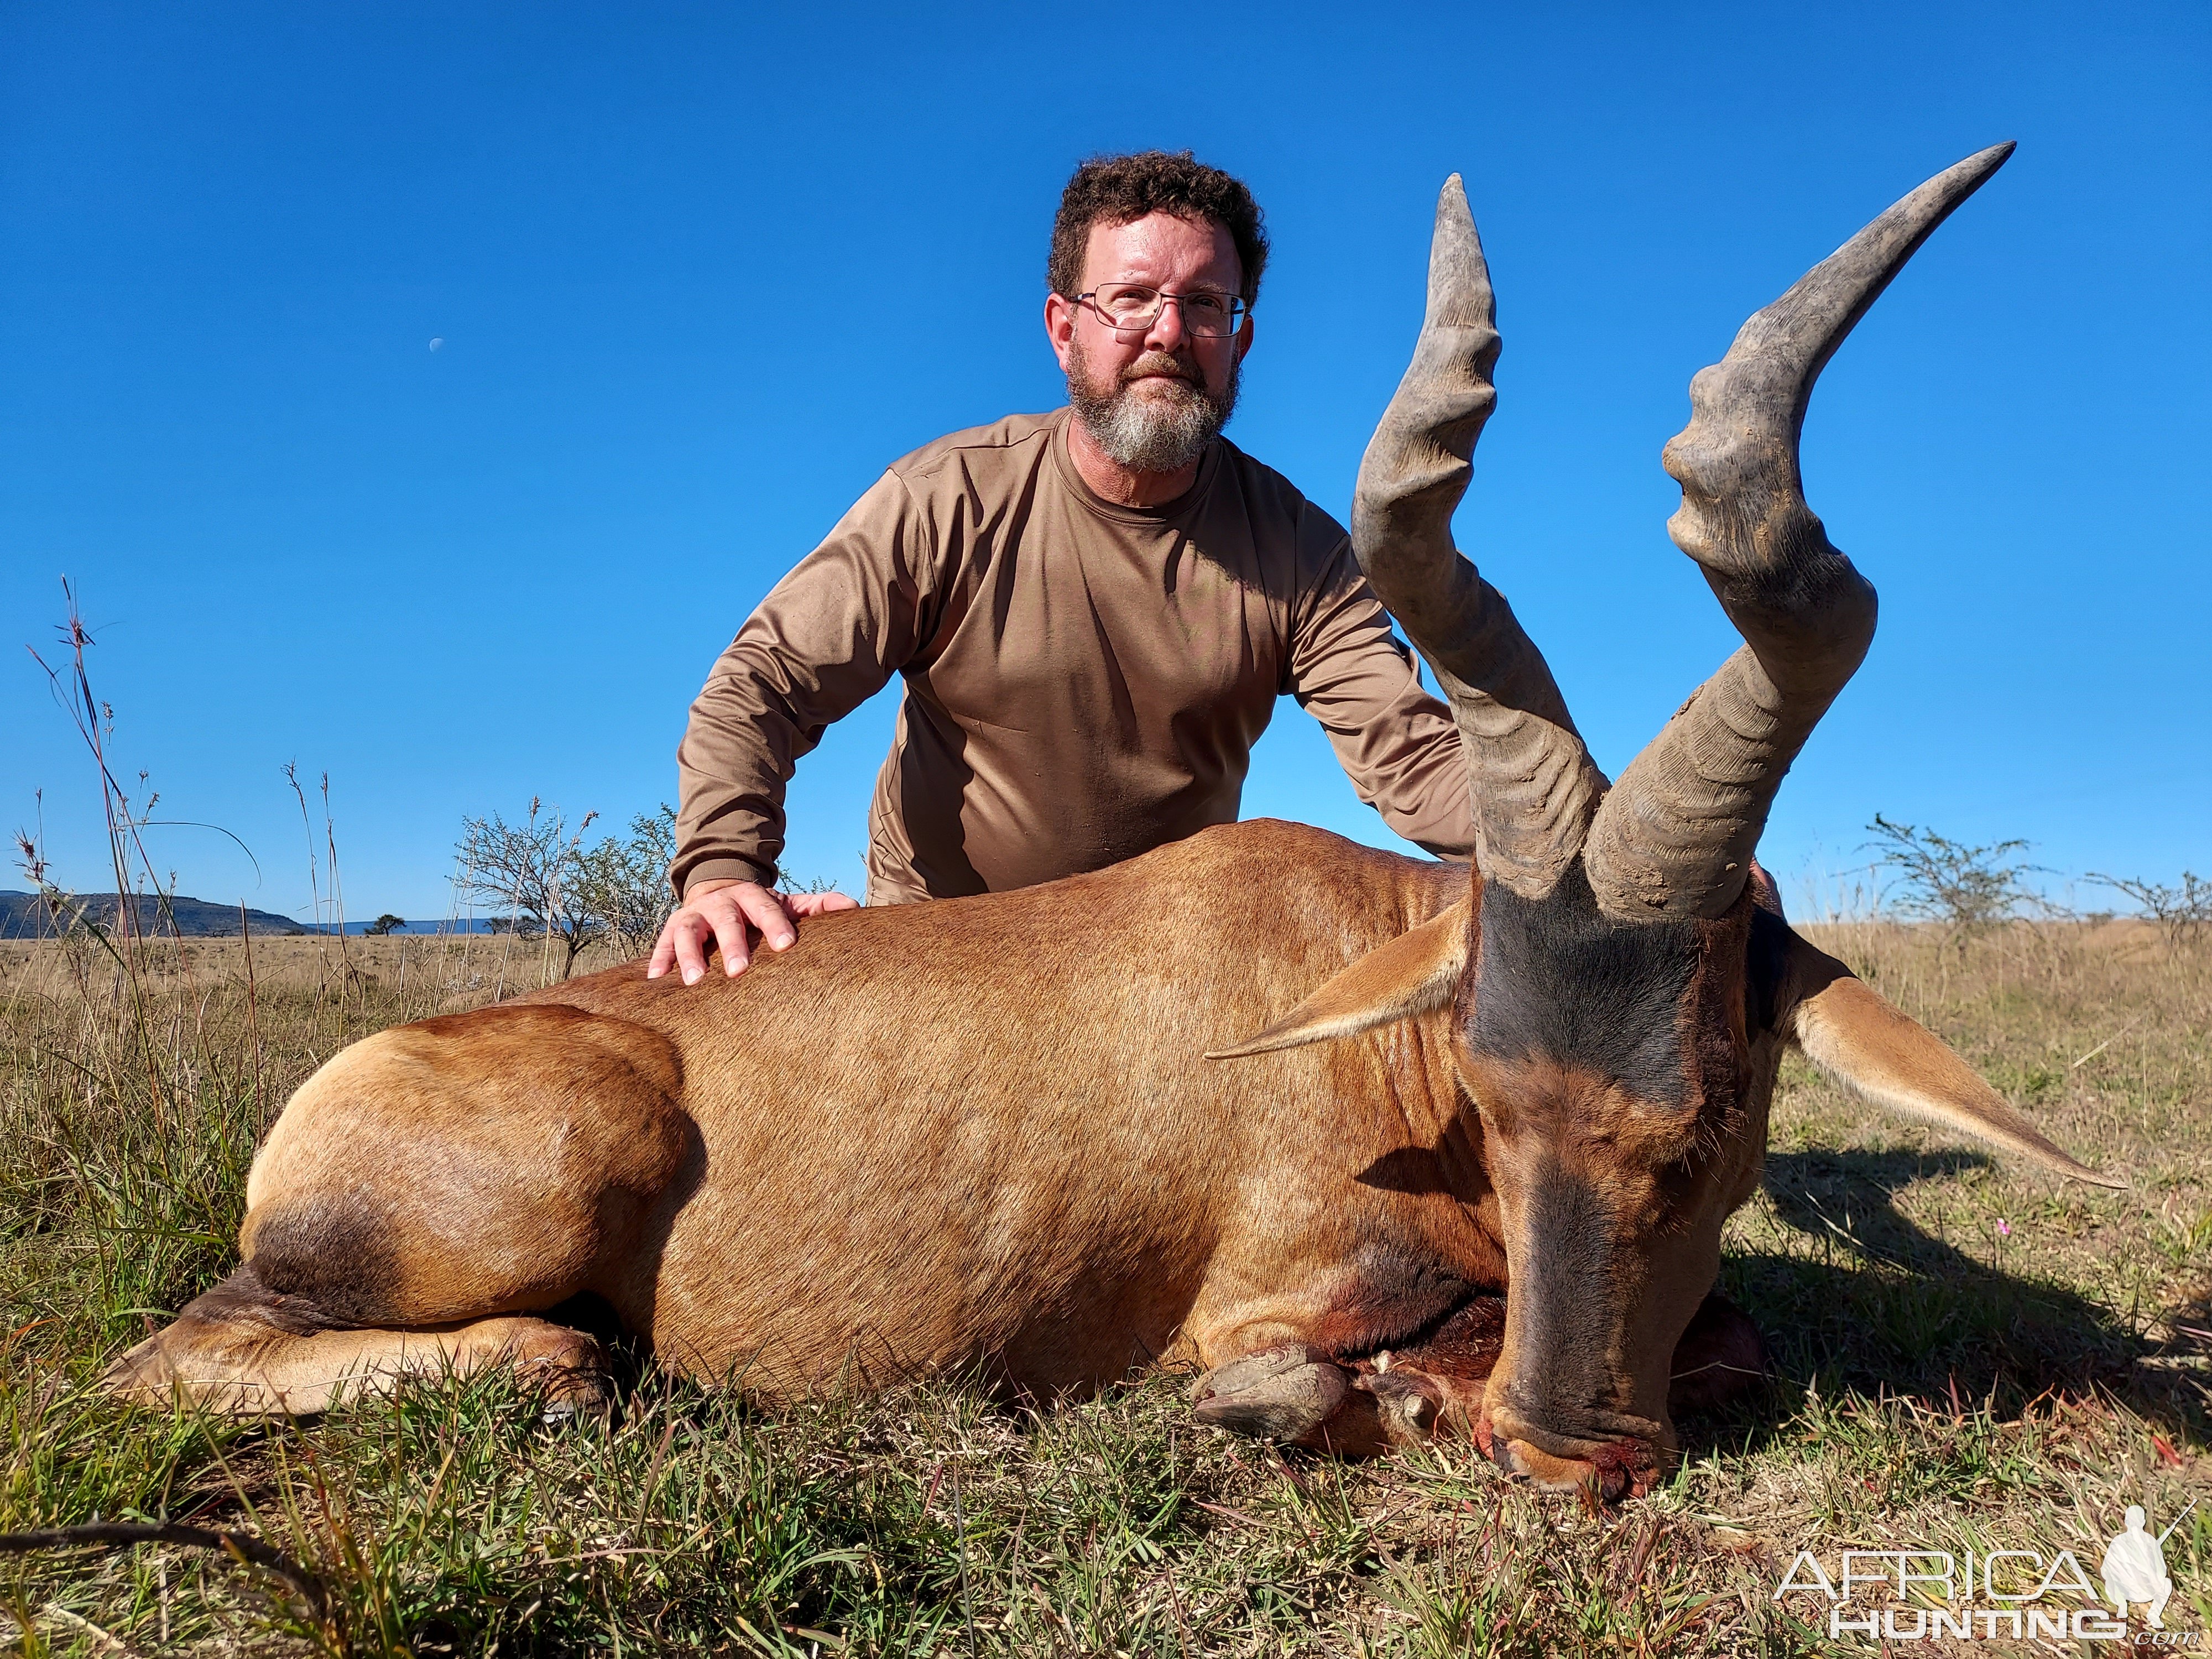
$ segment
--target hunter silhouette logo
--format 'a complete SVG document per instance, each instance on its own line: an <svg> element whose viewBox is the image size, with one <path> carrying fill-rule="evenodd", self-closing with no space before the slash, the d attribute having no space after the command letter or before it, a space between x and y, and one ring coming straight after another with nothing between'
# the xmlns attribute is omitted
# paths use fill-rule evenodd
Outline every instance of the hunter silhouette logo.
<svg viewBox="0 0 2212 1659"><path fill-rule="evenodd" d="M2130 1506L2125 1513L2125 1529L2111 1540L2100 1565L2106 1596L2123 1620L2130 1603L2144 1604L2151 1627L2163 1630L2162 1613L2173 1589L2164 1565L2163 1544L2197 1502L2194 1498L2175 1521L2154 1540L2145 1530L2146 1511L2140 1506Z"/></svg>
<svg viewBox="0 0 2212 1659"><path fill-rule="evenodd" d="M2164 1561L2163 1545L2196 1505L2194 1498L2161 1534L2150 1535L2143 1507L2128 1508L2124 1529L2111 1539L2100 1563L2103 1596L2072 1551L2062 1550L2048 1559L2037 1551L1852 1550L1842 1552L1834 1575L1812 1551L1799 1552L1773 1595L1778 1602L1791 1594L1816 1593L1829 1601L1828 1634L1834 1640L1854 1633L1895 1643L1927 1639L2067 1638L2091 1641L2127 1641L2129 1608L2140 1607L2161 1647L2198 1649L2205 1644L2203 1632L2166 1632L2162 1614L2174 1589ZM1879 1584L1889 1587L1889 1606L1858 1605ZM2135 1639L2138 1646L2152 1639L2147 1632Z"/></svg>

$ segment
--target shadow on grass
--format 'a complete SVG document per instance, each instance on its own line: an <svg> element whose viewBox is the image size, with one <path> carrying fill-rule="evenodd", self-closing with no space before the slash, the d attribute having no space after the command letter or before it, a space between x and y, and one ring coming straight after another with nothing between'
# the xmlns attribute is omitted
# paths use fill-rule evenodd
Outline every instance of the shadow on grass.
<svg viewBox="0 0 2212 1659"><path fill-rule="evenodd" d="M1802 1388L1913 1397L1946 1411L1986 1402L2008 1417L2043 1395L2105 1393L2154 1424L2201 1437L2212 1427L2202 1386L2185 1375L2141 1363L2172 1352L2145 1332L2161 1308L2117 1309L2091 1301L2061 1285L2008 1271L2001 1238L1956 1242L1926 1231L1897 1208L1895 1194L1916 1182L1991 1167L1991 1160L1973 1152L1811 1151L1769 1154L1765 1186L1778 1218L1796 1234L1790 1249L1724 1255L1718 1287L1752 1316L1766 1340L1778 1382L1721 1414L1683 1425L1686 1439L1714 1449L1755 1447L1774 1437L1796 1409Z"/></svg>

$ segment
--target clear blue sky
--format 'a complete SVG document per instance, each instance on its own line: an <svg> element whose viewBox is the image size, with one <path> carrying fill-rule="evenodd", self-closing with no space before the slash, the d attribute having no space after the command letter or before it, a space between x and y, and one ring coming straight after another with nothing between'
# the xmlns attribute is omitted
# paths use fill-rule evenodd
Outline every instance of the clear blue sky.
<svg viewBox="0 0 2212 1659"><path fill-rule="evenodd" d="M1062 401L1039 320L1048 218L1073 164L1095 150L1188 146L1253 185L1276 240L1235 439L1341 516L1365 439L1408 356L1437 184L1462 170L1500 292L1501 394L1458 533L1546 647L1601 765L1615 772L1734 643L1703 584L1662 532L1677 496L1656 456L1686 415L1686 384L1753 311L1921 178L2002 137L2015 159L1932 240L1829 368L1805 436L1810 499L1882 593L1881 637L1785 787L1765 849L1790 892L1807 870L1849 865L1875 811L1974 841L2024 836L2059 871L2212 872L2206 477L2212 12L2203 5L1507 6L1165 9L12 3L0 10L0 830L44 817L58 874L88 889L105 878L89 766L21 646L51 640L64 573L80 586L122 770L149 769L167 816L222 823L257 852L262 877L217 836L173 830L155 844L187 893L305 915L307 864L283 762L331 777L350 914L438 915L460 817L544 799L618 820L674 794L672 754L690 696L750 608L892 459L945 431ZM890 727L889 696L835 729L793 785L792 869L858 885L866 798ZM1390 844L1289 702L1257 754L1245 806Z"/></svg>

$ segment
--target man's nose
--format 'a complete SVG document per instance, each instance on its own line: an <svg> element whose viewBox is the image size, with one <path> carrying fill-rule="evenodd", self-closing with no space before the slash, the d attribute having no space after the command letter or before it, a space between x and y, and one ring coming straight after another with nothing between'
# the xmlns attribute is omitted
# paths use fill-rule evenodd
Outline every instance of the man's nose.
<svg viewBox="0 0 2212 1659"><path fill-rule="evenodd" d="M1188 338L1182 313L1180 298L1163 296L1158 314L1147 331L1144 343L1147 349L1157 349L1171 353L1179 349Z"/></svg>

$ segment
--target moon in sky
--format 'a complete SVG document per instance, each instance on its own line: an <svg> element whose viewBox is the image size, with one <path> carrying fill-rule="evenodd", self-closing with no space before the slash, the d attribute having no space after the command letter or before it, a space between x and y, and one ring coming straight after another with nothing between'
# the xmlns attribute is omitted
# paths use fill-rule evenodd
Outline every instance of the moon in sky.
<svg viewBox="0 0 2212 1659"><path fill-rule="evenodd" d="M433 352L437 352L443 349L445 343L442 337L432 338L428 343L428 349Z"/></svg>

